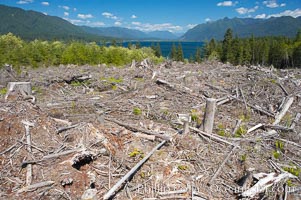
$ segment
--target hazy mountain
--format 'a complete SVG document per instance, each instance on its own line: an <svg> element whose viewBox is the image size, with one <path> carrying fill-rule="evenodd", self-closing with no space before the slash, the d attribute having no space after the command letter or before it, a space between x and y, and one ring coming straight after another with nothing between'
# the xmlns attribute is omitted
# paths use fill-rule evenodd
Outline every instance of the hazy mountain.
<svg viewBox="0 0 301 200"><path fill-rule="evenodd" d="M222 39L227 29L230 28L233 30L234 34L240 37L247 37L252 35L257 36L286 36L291 37L295 36L298 30L301 29L301 17L295 18L286 16L284 17L274 17L267 19L240 18L234 18L232 19L226 18L212 22L208 22L203 24L200 24L193 28L187 31L180 39L187 41L202 41L209 40L213 38L220 40Z"/></svg>
<svg viewBox="0 0 301 200"><path fill-rule="evenodd" d="M5 34L10 32L24 39L30 39L28 40L37 39L49 39L47 40L55 39L68 40L72 39L93 40L99 40L103 38L99 36L89 34L82 30L82 28L78 27L63 19L58 17L45 15L43 13L32 11L26 11L22 9L8 6L0 5L0 34Z"/></svg>

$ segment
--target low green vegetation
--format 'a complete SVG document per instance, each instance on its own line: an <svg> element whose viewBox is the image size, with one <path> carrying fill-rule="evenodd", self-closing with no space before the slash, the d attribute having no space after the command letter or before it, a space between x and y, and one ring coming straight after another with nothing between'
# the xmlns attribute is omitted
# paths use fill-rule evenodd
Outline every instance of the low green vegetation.
<svg viewBox="0 0 301 200"><path fill-rule="evenodd" d="M136 148L135 147L133 151L129 153L129 157L135 157L140 156L142 159L144 157L144 153L138 149Z"/></svg>
<svg viewBox="0 0 301 200"><path fill-rule="evenodd" d="M0 36L0 67L4 65L5 63L13 65L13 67L17 68L21 66L27 66L35 68L43 66L57 66L61 64L70 64L81 65L85 64L94 65L103 64L121 66L132 62L132 60L141 61L146 58L151 59L155 64L163 61L164 57L157 57L154 50L150 48L133 48L129 49L124 47L114 46L107 47L105 46L101 46L94 42L86 43L77 41L67 42L69 43L58 41L45 41L39 40L29 41L25 41L9 32L8 34Z"/></svg>
<svg viewBox="0 0 301 200"><path fill-rule="evenodd" d="M251 65L261 65L268 66L272 65L277 68L297 67L300 68L301 66L301 29L297 34L295 38L290 38L282 36L278 36L256 37L243 38L233 37L234 33L233 33L232 29L228 29L225 34L223 41L216 41L213 39L206 43L205 48L204 54L206 59L217 59L225 63L229 62L235 65L244 65L242 64Z"/></svg>
<svg viewBox="0 0 301 200"><path fill-rule="evenodd" d="M247 133L247 127L245 125L241 125L234 134L235 137L241 137L245 134Z"/></svg>
<svg viewBox="0 0 301 200"><path fill-rule="evenodd" d="M0 95L5 95L7 92L7 88L4 88L0 89Z"/></svg>
<svg viewBox="0 0 301 200"><path fill-rule="evenodd" d="M141 115L142 113L141 109L137 107L134 107L133 110L133 114L136 115Z"/></svg>

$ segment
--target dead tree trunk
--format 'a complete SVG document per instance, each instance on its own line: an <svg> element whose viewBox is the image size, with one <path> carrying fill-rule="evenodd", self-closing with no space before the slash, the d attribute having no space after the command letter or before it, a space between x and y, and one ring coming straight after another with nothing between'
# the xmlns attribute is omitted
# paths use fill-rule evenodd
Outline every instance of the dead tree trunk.
<svg viewBox="0 0 301 200"><path fill-rule="evenodd" d="M214 121L214 117L216 108L216 99L210 98L209 97L206 101L206 108L204 117L203 122L203 131L210 134L212 133Z"/></svg>

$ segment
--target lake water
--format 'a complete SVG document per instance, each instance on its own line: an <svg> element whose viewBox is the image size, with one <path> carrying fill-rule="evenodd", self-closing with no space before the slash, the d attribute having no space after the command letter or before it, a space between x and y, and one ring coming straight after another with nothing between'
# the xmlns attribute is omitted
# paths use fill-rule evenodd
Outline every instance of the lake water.
<svg viewBox="0 0 301 200"><path fill-rule="evenodd" d="M178 47L179 42L182 46L183 53L185 58L189 59L191 56L195 56L197 48L203 48L204 44L203 42L183 42L161 41L139 41L141 47L151 47L152 45L152 44L156 46L158 42L160 44L161 52L162 50L162 55L165 57L170 57L172 46L174 44ZM134 44L138 43L138 41L132 41L130 42L124 42L121 44L125 47L128 47L129 43Z"/></svg>

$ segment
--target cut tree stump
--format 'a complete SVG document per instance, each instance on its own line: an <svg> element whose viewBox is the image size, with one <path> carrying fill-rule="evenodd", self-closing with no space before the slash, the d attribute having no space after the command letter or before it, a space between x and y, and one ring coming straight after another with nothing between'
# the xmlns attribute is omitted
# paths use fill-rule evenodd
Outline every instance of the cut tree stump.
<svg viewBox="0 0 301 200"><path fill-rule="evenodd" d="M212 133L214 121L214 117L216 108L216 99L211 98L207 98L206 103L206 108L204 117L203 122L203 131L210 134Z"/></svg>
<svg viewBox="0 0 301 200"><path fill-rule="evenodd" d="M5 96L5 100L7 100L8 96L14 91L20 91L22 94L22 91L26 93L26 95L32 95L32 91L31 84L30 82L9 82L7 86L7 92Z"/></svg>

